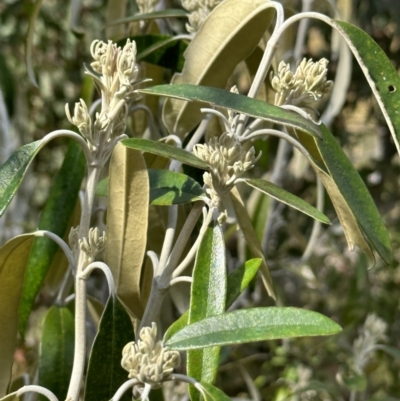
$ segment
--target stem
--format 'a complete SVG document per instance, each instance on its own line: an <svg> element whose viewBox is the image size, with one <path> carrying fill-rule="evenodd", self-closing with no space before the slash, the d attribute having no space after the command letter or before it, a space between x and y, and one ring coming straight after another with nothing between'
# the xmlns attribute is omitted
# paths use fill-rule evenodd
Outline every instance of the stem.
<svg viewBox="0 0 400 401"><path fill-rule="evenodd" d="M115 297L116 289L115 290L115 285L112 273L109 267L106 263L100 261L96 261L91 263L85 268L85 269L78 277L84 281L86 281L87 280L91 273L95 268L99 269L103 272L106 277L109 289L109 294L113 297Z"/></svg>
<svg viewBox="0 0 400 401"><path fill-rule="evenodd" d="M170 283L170 287L171 286L177 283L182 282L186 282L191 283L193 282L193 278L190 276L182 276L174 278L173 278Z"/></svg>
<svg viewBox="0 0 400 401"><path fill-rule="evenodd" d="M173 241L175 234L177 221L178 211L178 205L172 205L169 209L168 223L163 245L159 262L156 273L156 275L161 275L164 270L173 245Z"/></svg>
<svg viewBox="0 0 400 401"><path fill-rule="evenodd" d="M41 386L35 385L29 385L21 388L17 391L16 396L19 397L24 394L30 392L35 392L40 394L44 396L50 400L51 401L59 401L55 394L49 390Z"/></svg>
<svg viewBox="0 0 400 401"><path fill-rule="evenodd" d="M137 379L131 379L122 384L114 395L111 400L114 401L120 401L118 400L122 397L126 390L127 390L139 383Z"/></svg>
<svg viewBox="0 0 400 401"><path fill-rule="evenodd" d="M86 283L80 277L86 266L86 258L84 253L79 251L75 282L75 342L73 368L67 396L67 400L78 401L84 371L86 352ZM85 195L82 204L82 212L79 229L79 240L88 235L90 225L90 221L93 208L95 189L101 170L102 166L97 165L95 166L89 166L88 172L88 176Z"/></svg>

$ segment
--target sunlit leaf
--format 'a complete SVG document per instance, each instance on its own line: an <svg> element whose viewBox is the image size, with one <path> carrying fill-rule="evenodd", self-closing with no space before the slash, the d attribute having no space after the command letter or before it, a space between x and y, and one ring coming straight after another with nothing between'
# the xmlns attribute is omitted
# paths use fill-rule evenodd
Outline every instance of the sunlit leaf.
<svg viewBox="0 0 400 401"><path fill-rule="evenodd" d="M259 118L275 123L281 124L302 130L315 137L321 137L321 133L320 126L294 112L286 110L259 100L217 88L184 84L175 84L173 85L161 85L139 90L139 92L147 94L163 96L186 100L196 108L204 107L204 103L244 113L252 117Z"/></svg>
<svg viewBox="0 0 400 401"><path fill-rule="evenodd" d="M126 147L130 148L143 151L177 160L183 163L202 169L208 169L208 165L191 153L182 149L174 147L162 142L157 142L145 139L137 138L131 138L120 141Z"/></svg>
<svg viewBox="0 0 400 401"><path fill-rule="evenodd" d="M218 223L212 223L213 226L208 227L199 247L196 257L195 265L193 273L193 282L191 288L191 294L188 320L188 324L192 324L202 320L207 317L224 313L226 305L226 291L227 287L226 272L225 247L222 231ZM202 382L211 383L215 380L218 368L220 351L219 347L212 347L202 350L194 350L187 353L187 367L188 375ZM192 400L198 400L200 395L191 385L189 389Z"/></svg>
<svg viewBox="0 0 400 401"><path fill-rule="evenodd" d="M283 189L272 183L268 181L260 179L244 179L244 182L250 186L255 188L272 197L304 213L309 216L326 224L330 224L330 219L317 209L311 205L300 198Z"/></svg>
<svg viewBox="0 0 400 401"><path fill-rule="evenodd" d="M109 177L109 199L107 213L107 237L105 253L105 261L112 271L118 296L124 303L139 319L142 315L143 311L140 301L140 281L142 264L146 246L147 228L149 201L149 183L146 165L140 152L132 150L118 143L111 158Z"/></svg>
<svg viewBox="0 0 400 401"><path fill-rule="evenodd" d="M400 78L398 73L385 53L381 48L370 36L360 29L349 23L342 21L332 21L332 26L335 27L348 43L362 70L374 94L383 113L392 135L398 151L400 154Z"/></svg>
<svg viewBox="0 0 400 401"><path fill-rule="evenodd" d="M185 63L181 74L174 74L171 84L191 84L224 88L228 79L238 64L248 57L261 40L273 17L275 10L272 2L263 0L225 0L208 16L191 42L185 53ZM188 103L173 99L167 99L164 105L163 114L163 120L169 132L182 137L193 129L200 121L202 117L198 104Z"/></svg>
<svg viewBox="0 0 400 401"><path fill-rule="evenodd" d="M187 18L188 15L187 12L181 9L164 9L166 10L153 11L155 12L140 14L136 14L132 16L107 23L106 27L122 24L140 21L150 20L154 19L173 18Z"/></svg>
<svg viewBox="0 0 400 401"><path fill-rule="evenodd" d="M122 351L123 347L128 343L135 340L131 320L129 316L117 298L110 297L108 301L101 319L98 332L93 344L90 356L85 388L84 401L89 401L93 400L104 401L110 400L118 389L128 378L128 372L121 367ZM133 399L127 391L122 399L126 401Z"/></svg>
<svg viewBox="0 0 400 401"><path fill-rule="evenodd" d="M200 390L204 397L204 401L231 401L231 399L224 393L219 389L216 387L211 385L211 384L205 382L201 382L198 384L202 387Z"/></svg>
<svg viewBox="0 0 400 401"><path fill-rule="evenodd" d="M329 318L318 313L303 309L288 307L267 307L238 310L220 315L208 317L196 323L186 326L164 343L169 348L179 350L190 350L200 348L226 345L285 338L328 335L335 334L341 331L340 326Z"/></svg>
<svg viewBox="0 0 400 401"><path fill-rule="evenodd" d="M66 399L71 374L73 365L74 345L74 318L70 310L66 307L52 306L47 312L44 320L40 344L39 367L39 384L53 392L59 400Z"/></svg>
<svg viewBox="0 0 400 401"><path fill-rule="evenodd" d="M71 140L62 165L53 182L47 202L41 214L38 229L51 231L62 238L66 233L68 227L77 202L82 180L86 171L86 163L84 155L79 144L75 141ZM21 334L25 332L26 323L35 300L41 286L51 264L59 248L57 244L51 239L44 237L36 237L27 264L24 282L24 288L19 311L20 317L19 327Z"/></svg>
<svg viewBox="0 0 400 401"><path fill-rule="evenodd" d="M10 379L15 347L17 342L18 326L18 310L21 297L26 264L29 255L33 240L33 236L28 234L16 237L6 243L0 250L0 354L0 397L5 396Z"/></svg>

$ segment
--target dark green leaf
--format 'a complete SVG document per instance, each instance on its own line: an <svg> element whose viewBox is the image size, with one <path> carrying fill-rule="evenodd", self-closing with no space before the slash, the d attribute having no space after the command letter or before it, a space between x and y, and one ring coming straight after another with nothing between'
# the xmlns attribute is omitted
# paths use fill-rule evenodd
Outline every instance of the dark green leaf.
<svg viewBox="0 0 400 401"><path fill-rule="evenodd" d="M84 400L89 401L95 400L100 401L106 401L110 400L118 389L128 378L128 373L121 367L122 351L123 347L128 343L134 340L132 324L129 316L117 298L110 297L105 308L100 324L99 329L92 348L90 357L86 382ZM130 401L132 397L126 392L122 400Z"/></svg>
<svg viewBox="0 0 400 401"><path fill-rule="evenodd" d="M69 225L70 220L76 204L82 180L86 171L86 164L85 157L79 144L75 141L71 140L62 166L55 178L46 204L42 212L38 228L41 230L47 230L52 232L63 238ZM59 246L52 240L45 237L37 237L34 241L27 265L26 270L23 293L19 310L20 318L20 332L24 334L27 321L32 307L39 290L51 264L53 259L57 252Z"/></svg>
<svg viewBox="0 0 400 401"><path fill-rule="evenodd" d="M329 172L354 215L364 235L386 263L389 264L392 259L392 251L389 236L373 200L363 181L333 136L324 125L321 125L322 140L315 140L325 164Z"/></svg>
<svg viewBox="0 0 400 401"><path fill-rule="evenodd" d="M155 11L150 13L138 14L122 19L114 21L106 25L106 27L112 26L120 24L129 23L139 21L156 19L167 18L188 18L188 13L181 9L169 9L165 10Z"/></svg>
<svg viewBox="0 0 400 401"><path fill-rule="evenodd" d="M330 319L316 312L292 307L268 307L239 310L206 318L199 322L187 326L170 338L165 344L169 348L179 350L189 350L201 348L275 339L310 336L328 335L335 334L341 331L340 326Z"/></svg>
<svg viewBox="0 0 400 401"><path fill-rule="evenodd" d="M52 391L60 401L66 399L69 383L73 365L74 345L74 318L70 310L66 307L53 306L47 312L44 322L40 345L39 368L39 384L44 387Z"/></svg>
<svg viewBox="0 0 400 401"><path fill-rule="evenodd" d="M192 202L198 199L199 197L204 196L204 192L199 184L194 180L188 176L183 174L167 170L160 170L148 169L149 176L150 192L150 203L154 205L168 205Z"/></svg>
<svg viewBox="0 0 400 401"><path fill-rule="evenodd" d="M244 182L249 185L274 198L304 213L309 216L326 224L330 224L330 219L317 209L311 205L300 198L270 182L260 179L244 179Z"/></svg>
<svg viewBox="0 0 400 401"><path fill-rule="evenodd" d="M380 106L390 130L399 153L400 152L400 78L398 73L385 53L379 46L370 36L360 29L351 24L341 21L333 21L333 25L346 40L360 65L377 100Z"/></svg>
<svg viewBox="0 0 400 401"><path fill-rule="evenodd" d="M139 150L166 157L177 160L183 163L202 169L208 169L208 165L191 153L182 149L171 146L167 144L161 142L157 142L145 139L137 138L133 138L127 139L121 141L122 144L130 148Z"/></svg>
<svg viewBox="0 0 400 401"><path fill-rule="evenodd" d="M320 126L294 112L286 110L259 100L250 98L221 89L210 87L204 87L187 84L177 84L175 85L160 85L145 89L138 90L139 92L152 95L166 96L183 100L201 102L247 114L252 117L259 118L276 123L299 129L315 137L321 137Z"/></svg>
<svg viewBox="0 0 400 401"><path fill-rule="evenodd" d="M14 114L14 106L16 94L15 89L15 81L13 75L9 66L8 65L8 61L6 57L0 52L0 88L3 94L9 117L12 117Z"/></svg>
<svg viewBox="0 0 400 401"><path fill-rule="evenodd" d="M242 266L241 266L228 275L227 282L227 294L226 307L229 308L236 299L244 290L248 286L250 282L255 276L263 260L256 258L248 261Z"/></svg>
<svg viewBox="0 0 400 401"><path fill-rule="evenodd" d="M198 384L202 387L201 392L204 396L205 401L231 401L231 399L224 393L219 389L216 387L211 385L211 384L203 382L201 382Z"/></svg>
<svg viewBox="0 0 400 401"><path fill-rule="evenodd" d="M95 191L95 195L98 196L104 197L108 197L109 193L109 177L106 177L97 183Z"/></svg>
<svg viewBox="0 0 400 401"><path fill-rule="evenodd" d="M1 217L11 201L15 193L18 189L33 159L41 148L42 140L41 140L25 145L16 150L4 164L0 168L0 215Z"/></svg>
<svg viewBox="0 0 400 401"><path fill-rule="evenodd" d="M377 345L376 348L383 351L392 357L400 361L400 349L393 347L385 345Z"/></svg>
<svg viewBox="0 0 400 401"><path fill-rule="evenodd" d="M227 287L226 272L225 247L222 230L218 223L213 223L213 226L208 227L199 247L196 257L195 265L193 273L193 282L191 288L191 294L188 323L189 325L200 321L207 317L223 314L226 306L226 291ZM187 352L187 367L188 375L200 381L212 384L216 377L219 361L220 347L209 347L211 348L194 350ZM191 385L189 389L192 401L199 399L199 394Z"/></svg>

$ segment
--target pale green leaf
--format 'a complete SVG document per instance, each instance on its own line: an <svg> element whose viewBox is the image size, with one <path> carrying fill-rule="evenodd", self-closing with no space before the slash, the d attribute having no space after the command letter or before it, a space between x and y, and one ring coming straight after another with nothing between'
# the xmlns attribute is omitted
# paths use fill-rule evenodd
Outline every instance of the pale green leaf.
<svg viewBox="0 0 400 401"><path fill-rule="evenodd" d="M165 344L168 348L178 350L189 350L201 348L276 339L297 337L331 335L342 331L339 325L327 317L315 312L303 309L288 307L262 307L235 311L216 316L208 317L198 322L185 327L170 338Z"/></svg>
<svg viewBox="0 0 400 401"><path fill-rule="evenodd" d="M201 382L195 387L197 387L199 391L201 391L205 401L231 401L231 399L224 393L219 389L216 387L211 385L211 384L205 382Z"/></svg>
<svg viewBox="0 0 400 401"><path fill-rule="evenodd" d="M148 20L158 19L171 18L187 18L188 15L187 12L181 9L168 9L164 10L155 11L150 13L138 14L121 19L110 22L105 26L107 27L122 24Z"/></svg>

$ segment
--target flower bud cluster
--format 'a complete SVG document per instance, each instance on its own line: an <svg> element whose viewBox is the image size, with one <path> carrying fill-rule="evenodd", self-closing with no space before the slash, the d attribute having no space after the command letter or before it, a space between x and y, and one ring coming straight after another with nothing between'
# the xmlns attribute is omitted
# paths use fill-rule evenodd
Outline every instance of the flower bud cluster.
<svg viewBox="0 0 400 401"><path fill-rule="evenodd" d="M195 155L209 165L211 171L204 173L203 178L204 182L208 188L206 190L211 199L211 206L218 207L221 197L229 192L234 185L235 181L240 175L254 167L255 164L261 154L256 158L254 147L252 147L247 151L244 149L234 133L224 133L219 137L215 137L210 139L207 144L199 144L195 146L193 151Z"/></svg>
<svg viewBox="0 0 400 401"><path fill-rule="evenodd" d="M88 236L81 239L79 239L79 226L71 229L69 236L69 241L70 247L76 260L77 260L80 251L85 254L86 264L92 263L95 259L96 255L104 250L105 247L106 235L104 231L101 236L100 231L97 227L89 229Z"/></svg>
<svg viewBox="0 0 400 401"><path fill-rule="evenodd" d="M216 6L224 0L181 0L182 6L190 13L188 18L189 22L186 26L187 32L196 34L200 29L203 23L207 17Z"/></svg>
<svg viewBox="0 0 400 401"><path fill-rule="evenodd" d="M168 379L174 368L178 367L180 363L180 356L178 351L171 351L164 348L161 342L156 340L157 336L157 325L153 322L151 327L144 327L140 332L140 339L137 343L133 342L127 344L122 351L122 359L121 364L124 369L129 372L129 378L136 378L141 384L150 384L153 389L160 387L162 382Z"/></svg>
<svg viewBox="0 0 400 401"><path fill-rule="evenodd" d="M86 140L92 153L105 152L103 158L107 156L110 150L108 145L116 138L123 134L125 130L125 122L128 111L128 104L134 94L134 87L138 74L138 68L136 62L136 43L129 40L122 49L110 41L106 43L95 39L91 46L91 53L94 60L91 64L92 71L87 69L87 73L92 76L101 94L101 111L97 113L93 123L85 103L82 99L75 106L73 116L71 116L68 105L66 105L66 114L70 122L77 126L82 135Z"/></svg>
<svg viewBox="0 0 400 401"><path fill-rule="evenodd" d="M281 60L277 72L271 74L271 84L276 93L275 100L275 104L279 106L286 104L302 107L306 107L311 102L321 99L323 95L329 93L333 87L333 82L327 79L327 67L328 61L324 58L315 63L311 59L307 60L304 58L294 73L290 69L290 65Z"/></svg>

